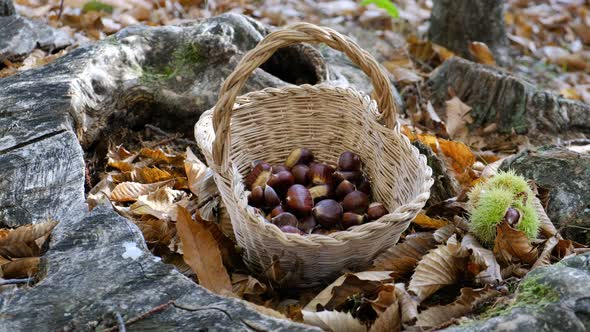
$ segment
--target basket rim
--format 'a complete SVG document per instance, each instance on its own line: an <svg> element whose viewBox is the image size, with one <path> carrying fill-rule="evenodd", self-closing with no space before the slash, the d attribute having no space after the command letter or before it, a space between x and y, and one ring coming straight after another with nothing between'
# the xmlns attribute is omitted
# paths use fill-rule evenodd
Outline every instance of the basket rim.
<svg viewBox="0 0 590 332"><path fill-rule="evenodd" d="M242 188L243 197L236 196L234 191L231 193L241 205L248 218L253 217L256 221L255 226L268 232L286 242L295 243L308 246L320 246L329 242L334 245L339 245L348 242L359 234L375 231L375 227L379 225L382 230L392 225L392 221L381 221L393 216L397 219L406 219L402 216L409 214L417 215L418 211L408 211L407 206L416 205L423 207L430 195L430 189L434 181L432 177L432 170L427 164L426 157L420 153L416 147L411 144L409 138L401 132L401 124L397 121L391 130L396 137L410 148L412 156L417 159L419 168L423 170L426 179L419 193L412 199L404 204L397 206L395 210L376 220L344 230L338 231L328 234L311 234L301 235L282 232L277 225L266 222L263 216L256 212L255 208L247 204L247 190L242 180L239 184ZM327 92L352 95L366 109L379 125L386 129L379 121L380 114L378 110L376 101L367 94L352 87L339 87L330 85L328 81L313 85L309 84L296 85L290 84L280 87L270 87L246 93L237 97L234 106L235 111L244 105L253 103L272 97L299 94L306 91L312 91L316 93ZM213 135L210 139L202 139L207 142L207 146L201 147L210 165L216 165L212 161L212 144L215 138ZM195 136L200 136L197 129L202 126L204 121L212 118L214 107L204 112L195 126ZM229 169L233 168L234 173L239 174L237 166L232 163L224 173L223 167L209 166L217 176L228 177L221 174L229 174ZM374 229L366 230L369 226ZM317 240L323 240L321 244Z"/></svg>

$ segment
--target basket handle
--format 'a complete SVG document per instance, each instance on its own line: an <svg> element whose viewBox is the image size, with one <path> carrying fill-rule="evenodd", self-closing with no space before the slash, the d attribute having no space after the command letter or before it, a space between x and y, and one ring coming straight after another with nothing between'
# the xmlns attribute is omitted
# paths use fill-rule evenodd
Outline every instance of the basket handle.
<svg viewBox="0 0 590 332"><path fill-rule="evenodd" d="M378 108L381 112L380 120L389 128L393 128L396 122L397 109L392 96L389 80L376 61L368 52L360 48L354 41L330 28L317 26L309 23L299 23L270 33L253 49L244 56L233 71L224 82L219 94L219 99L214 108L213 115L213 126L216 136L212 146L213 158L216 165L221 166L227 158L228 149L226 145L230 132L231 115L235 100L251 73L270 58L277 49L299 43L324 43L334 49L344 52L354 64L358 66L371 78L374 89L374 96L377 100Z"/></svg>

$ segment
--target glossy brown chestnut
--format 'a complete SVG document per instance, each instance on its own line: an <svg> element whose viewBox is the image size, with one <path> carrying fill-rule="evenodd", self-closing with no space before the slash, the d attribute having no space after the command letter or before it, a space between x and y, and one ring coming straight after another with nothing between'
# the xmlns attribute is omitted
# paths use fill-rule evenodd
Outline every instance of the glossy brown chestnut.
<svg viewBox="0 0 590 332"><path fill-rule="evenodd" d="M276 166L272 166L272 174L276 174L283 171L289 171L289 170L286 166L282 165L274 165Z"/></svg>
<svg viewBox="0 0 590 332"><path fill-rule="evenodd" d="M321 184L323 185L317 185L310 188L309 187L309 191L315 203L330 196L331 192L331 190L330 186L326 184Z"/></svg>
<svg viewBox="0 0 590 332"><path fill-rule="evenodd" d="M250 206L257 207L262 207L264 203L264 189L262 186L258 186L254 188L253 188L251 192L248 197L248 203Z"/></svg>
<svg viewBox="0 0 590 332"><path fill-rule="evenodd" d="M275 191L281 195L284 195L288 189L295 183L294 176L288 171L282 171L271 175L266 185L272 186Z"/></svg>
<svg viewBox="0 0 590 332"><path fill-rule="evenodd" d="M355 190L355 188L354 184L347 180L343 180L336 188L335 191L335 195L338 200L341 200L347 195Z"/></svg>
<svg viewBox="0 0 590 332"><path fill-rule="evenodd" d="M518 224L520 220L520 214L518 210L514 208L510 207L512 208L508 208L505 214L504 218L509 225L514 226Z"/></svg>
<svg viewBox="0 0 590 332"><path fill-rule="evenodd" d="M310 170L308 174L308 178L310 183L314 185L328 184L332 183L332 175L335 171L334 168L326 164L317 163L311 166L310 165Z"/></svg>
<svg viewBox="0 0 590 332"><path fill-rule="evenodd" d="M300 216L305 216L309 215L313 207L313 200L309 191L305 186L299 184L295 184L289 188L287 192L286 203L288 210L293 213Z"/></svg>
<svg viewBox="0 0 590 332"><path fill-rule="evenodd" d="M280 214L286 212L283 207L284 206L279 205L272 209L270 213L271 218L275 217Z"/></svg>
<svg viewBox="0 0 590 332"><path fill-rule="evenodd" d="M296 184L300 184L306 186L308 183L309 179L309 175L308 174L310 170L309 166L308 166L304 164L297 164L299 165L295 165L291 170L292 175L293 173L294 179Z"/></svg>
<svg viewBox="0 0 590 332"><path fill-rule="evenodd" d="M364 223L365 221L366 223L366 217L363 215L361 215L349 212L345 212L343 215L342 219L341 224L344 229L347 229L353 226L359 225Z"/></svg>
<svg viewBox="0 0 590 332"><path fill-rule="evenodd" d="M341 154L338 160L338 169L341 171L360 171L361 167L361 161L359 156L349 151L346 151Z"/></svg>
<svg viewBox="0 0 590 332"><path fill-rule="evenodd" d="M361 176L362 176L361 172L355 171L335 171L332 175L333 180L335 184L340 184L343 180L347 180L352 183L356 183Z"/></svg>
<svg viewBox="0 0 590 332"><path fill-rule="evenodd" d="M290 152L285 162L285 166L288 168L292 168L294 166L298 164L309 164L314 158L313 154L310 150L303 148L297 148Z"/></svg>
<svg viewBox="0 0 590 332"><path fill-rule="evenodd" d="M369 181L365 176L361 176L361 177L358 181L357 186L357 190L358 190L368 195L371 195L371 186Z"/></svg>
<svg viewBox="0 0 590 332"><path fill-rule="evenodd" d="M331 228L337 225L341 220L343 212L342 206L338 202L330 199L326 199L321 201L313 208L312 213L316 220L322 227L327 228Z"/></svg>
<svg viewBox="0 0 590 332"><path fill-rule="evenodd" d="M380 218L388 213L388 211L382 203L376 202L370 203L367 212L368 219L372 221Z"/></svg>
<svg viewBox="0 0 590 332"><path fill-rule="evenodd" d="M342 206L345 212L352 212L361 215L365 213L369 205L368 197L365 193L355 190L344 197L342 202Z"/></svg>
<svg viewBox="0 0 590 332"><path fill-rule="evenodd" d="M270 177L271 173L271 167L268 163L264 162L259 162L250 172L245 179L246 188L250 190L255 187L265 185Z"/></svg>
<svg viewBox="0 0 590 332"><path fill-rule="evenodd" d="M275 207L280 205L281 202L279 197L276 192L271 186L267 185L264 190L264 208L271 209Z"/></svg>
<svg viewBox="0 0 590 332"><path fill-rule="evenodd" d="M307 234L311 233L316 226L317 226L317 222L313 216L314 215L310 215L299 220L299 222L297 226L301 231Z"/></svg>
<svg viewBox="0 0 590 332"><path fill-rule="evenodd" d="M298 221L296 217L292 214L288 212L284 212L271 219L271 222L279 227L285 226L287 225L296 227L298 223Z"/></svg>
<svg viewBox="0 0 590 332"><path fill-rule="evenodd" d="M302 232L296 227L290 225L287 225L279 227L284 233L289 233L303 235L303 232Z"/></svg>

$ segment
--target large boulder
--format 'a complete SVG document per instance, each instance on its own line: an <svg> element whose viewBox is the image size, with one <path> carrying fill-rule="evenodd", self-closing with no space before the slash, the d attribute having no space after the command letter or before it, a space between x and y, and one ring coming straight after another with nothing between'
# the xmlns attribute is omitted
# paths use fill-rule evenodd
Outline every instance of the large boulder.
<svg viewBox="0 0 590 332"><path fill-rule="evenodd" d="M577 153L562 147L546 146L536 149L526 150L509 158L502 163L501 169L512 169L526 178L534 180L537 185L548 191L547 213L552 222L559 228L563 227L562 232L567 239L572 239L585 244L590 244L590 155Z"/></svg>

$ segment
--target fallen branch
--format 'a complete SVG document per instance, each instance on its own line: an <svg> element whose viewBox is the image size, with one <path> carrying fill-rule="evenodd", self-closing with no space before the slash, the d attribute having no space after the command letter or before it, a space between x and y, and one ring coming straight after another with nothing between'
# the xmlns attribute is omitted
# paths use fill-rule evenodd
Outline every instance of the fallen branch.
<svg viewBox="0 0 590 332"><path fill-rule="evenodd" d="M0 286L14 284L28 284L28 283L33 281L35 279L32 277L28 278L16 279L8 279L0 280Z"/></svg>

